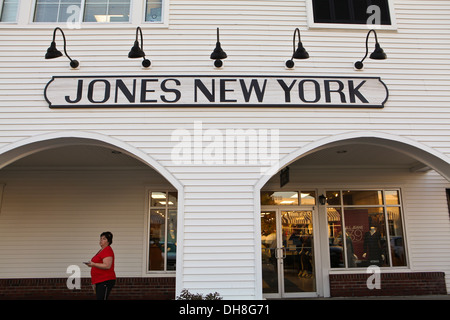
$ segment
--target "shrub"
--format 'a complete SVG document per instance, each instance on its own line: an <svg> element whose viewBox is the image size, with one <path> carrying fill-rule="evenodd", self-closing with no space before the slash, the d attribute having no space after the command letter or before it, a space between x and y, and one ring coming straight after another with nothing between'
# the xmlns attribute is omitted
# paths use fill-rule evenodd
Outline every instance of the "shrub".
<svg viewBox="0 0 450 320"><path fill-rule="evenodd" d="M183 289L181 292L180 296L175 297L178 300L222 300L222 297L220 297L220 294L216 292L212 293L208 293L205 297L201 294L197 293L190 293L187 289Z"/></svg>

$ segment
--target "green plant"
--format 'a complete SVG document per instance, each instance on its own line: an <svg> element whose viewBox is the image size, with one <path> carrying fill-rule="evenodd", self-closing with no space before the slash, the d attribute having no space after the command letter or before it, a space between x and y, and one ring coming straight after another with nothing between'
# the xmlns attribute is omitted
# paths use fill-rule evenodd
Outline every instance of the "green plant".
<svg viewBox="0 0 450 320"><path fill-rule="evenodd" d="M216 292L212 293L208 293L205 297L201 294L197 293L192 293L188 291L190 290L184 289L183 288L180 295L175 298L178 300L221 300L224 298L220 297L220 294Z"/></svg>

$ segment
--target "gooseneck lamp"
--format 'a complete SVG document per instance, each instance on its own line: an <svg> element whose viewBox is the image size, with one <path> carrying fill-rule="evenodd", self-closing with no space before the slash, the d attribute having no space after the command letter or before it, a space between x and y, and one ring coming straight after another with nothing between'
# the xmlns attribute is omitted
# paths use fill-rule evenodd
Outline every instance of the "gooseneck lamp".
<svg viewBox="0 0 450 320"><path fill-rule="evenodd" d="M221 47L221 45L219 39L219 28L217 28L217 39L216 46L214 50L211 54L210 59L216 60L214 61L214 65L217 69L218 68L222 67L223 63L221 60L227 58L227 54L225 53Z"/></svg>
<svg viewBox="0 0 450 320"><path fill-rule="evenodd" d="M63 37L64 45L64 52L67 57L70 61L70 64L71 68L75 69L79 66L79 62L76 60L71 59L71 57L67 54L66 47L66 40L65 35L62 29L58 27L56 27L53 32L53 39L50 46L47 50L47 52L45 56L45 59L52 59L57 58L63 56L63 55L56 47L55 36L56 38L56 32L58 29L61 33Z"/></svg>
<svg viewBox="0 0 450 320"><path fill-rule="evenodd" d="M372 29L368 32L368 33L366 37L366 52L364 58L360 61L358 61L354 64L355 68L359 70L363 68L363 62L366 58L368 54L368 41L370 33L373 32L374 34L376 43L375 44L375 50L371 53L370 58L372 59L379 60L383 60L387 58L387 56L384 51L381 47L378 41L376 31Z"/></svg>
<svg viewBox="0 0 450 320"><path fill-rule="evenodd" d="M310 58L308 53L303 46L302 41L301 43L300 31L297 27L294 32L293 39L293 54L291 59L286 61L285 66L290 69L294 67L295 63L294 63L293 59L306 59ZM295 47L296 34L298 34L298 43L297 50Z"/></svg>
<svg viewBox="0 0 450 320"><path fill-rule="evenodd" d="M143 50L143 36L142 31L140 27L136 27L136 38L133 46L130 51L128 55L129 58L143 58L142 65L142 66L146 68L150 67L151 63L151 61L145 58L145 53ZM139 46L138 36L140 33L140 36L141 46Z"/></svg>

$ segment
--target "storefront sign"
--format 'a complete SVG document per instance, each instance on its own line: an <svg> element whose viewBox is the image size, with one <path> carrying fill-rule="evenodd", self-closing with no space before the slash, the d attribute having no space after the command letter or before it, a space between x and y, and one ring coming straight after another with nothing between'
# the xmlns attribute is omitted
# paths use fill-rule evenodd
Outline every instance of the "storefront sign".
<svg viewBox="0 0 450 320"><path fill-rule="evenodd" d="M152 107L206 107L210 106L239 107L321 107L382 108L388 97L388 89L379 77L318 77L296 76L165 76L148 75L150 76L54 76L48 83L44 91L45 98L51 108Z"/></svg>

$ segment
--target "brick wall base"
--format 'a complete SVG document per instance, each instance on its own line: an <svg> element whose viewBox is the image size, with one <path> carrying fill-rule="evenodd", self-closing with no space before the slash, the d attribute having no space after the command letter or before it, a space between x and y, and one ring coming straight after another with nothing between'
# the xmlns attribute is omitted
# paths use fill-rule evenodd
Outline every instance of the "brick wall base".
<svg viewBox="0 0 450 320"><path fill-rule="evenodd" d="M370 290L367 285L368 278L372 276L371 280L373 280L373 274L335 274L329 276L330 282L330 293L332 297L346 297L385 296L401 296L424 295L436 295L447 294L445 279L445 274L442 272L413 272L409 273L380 273L380 289L375 288ZM373 284L373 281L368 281Z"/></svg>
<svg viewBox="0 0 450 320"><path fill-rule="evenodd" d="M67 278L38 278L36 279L0 279L0 300L33 300L37 299L44 300L95 300L95 295L91 285L89 278L82 278L80 289L69 290L67 287ZM175 299L175 278L144 278L131 277L127 278L118 278L109 298L111 300L168 300Z"/></svg>

